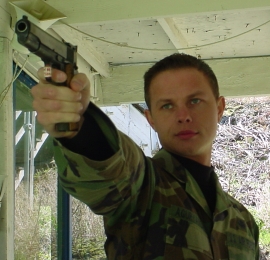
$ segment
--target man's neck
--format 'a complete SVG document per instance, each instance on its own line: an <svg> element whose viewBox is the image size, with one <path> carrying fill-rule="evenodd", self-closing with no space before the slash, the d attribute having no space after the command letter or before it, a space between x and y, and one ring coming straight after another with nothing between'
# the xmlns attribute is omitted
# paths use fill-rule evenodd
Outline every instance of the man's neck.
<svg viewBox="0 0 270 260"><path fill-rule="evenodd" d="M187 155L179 154L174 154L177 156L183 157L196 162L204 166L211 167L211 152L210 155L196 155L198 156L194 155L195 156L189 155L191 156Z"/></svg>

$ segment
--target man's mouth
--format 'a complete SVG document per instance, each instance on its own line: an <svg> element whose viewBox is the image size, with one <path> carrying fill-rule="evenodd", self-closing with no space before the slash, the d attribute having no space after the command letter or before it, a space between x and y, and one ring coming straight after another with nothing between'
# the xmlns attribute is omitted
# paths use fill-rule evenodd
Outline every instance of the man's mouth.
<svg viewBox="0 0 270 260"><path fill-rule="evenodd" d="M175 136L179 137L179 138L184 140L189 139L195 136L196 134L197 136L197 132L195 132L191 130L184 130L186 131L181 131Z"/></svg>

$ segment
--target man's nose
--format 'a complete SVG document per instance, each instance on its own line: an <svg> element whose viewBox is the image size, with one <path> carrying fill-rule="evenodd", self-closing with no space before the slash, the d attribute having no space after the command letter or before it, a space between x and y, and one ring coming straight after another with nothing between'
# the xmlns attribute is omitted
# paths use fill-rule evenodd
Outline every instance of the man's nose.
<svg viewBox="0 0 270 260"><path fill-rule="evenodd" d="M186 106L182 106L178 108L177 113L177 117L178 123L188 123L192 122L192 118L189 110Z"/></svg>

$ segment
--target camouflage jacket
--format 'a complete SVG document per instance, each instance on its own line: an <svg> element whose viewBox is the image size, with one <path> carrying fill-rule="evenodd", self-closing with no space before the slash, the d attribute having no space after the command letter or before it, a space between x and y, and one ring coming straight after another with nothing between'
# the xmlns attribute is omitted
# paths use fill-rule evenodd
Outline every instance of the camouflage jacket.
<svg viewBox="0 0 270 260"><path fill-rule="evenodd" d="M116 129L107 117L96 108L89 109L116 153L105 161L94 161L73 152L62 146L59 142L55 141L55 159L58 166L60 183L68 193L87 204L96 214L104 215L104 224L107 237L105 248L108 259L161 260L165 259L206 260L214 259L218 260L250 260L259 259L258 236L258 229L252 216L241 204L223 191L216 175L216 208L213 215L210 211L201 190L192 176L179 162L165 150L161 150L152 158L146 158L140 148L128 137Z"/></svg>

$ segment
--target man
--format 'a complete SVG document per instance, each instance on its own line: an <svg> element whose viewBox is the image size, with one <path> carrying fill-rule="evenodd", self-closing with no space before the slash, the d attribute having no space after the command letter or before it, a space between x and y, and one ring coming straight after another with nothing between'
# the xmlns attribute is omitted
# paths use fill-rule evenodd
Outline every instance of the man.
<svg viewBox="0 0 270 260"><path fill-rule="evenodd" d="M104 216L104 224L107 237L105 248L108 259L159 259L186 259L207 260L211 259L250 260L259 259L258 238L258 229L253 218L245 208L222 190L211 163L212 143L215 137L218 123L222 116L225 106L224 97L219 95L218 82L211 68L204 62L191 56L183 54L174 54L158 62L146 72L144 77L145 85L145 98L149 109L145 111L146 118L158 135L163 148L152 158L147 158L136 144L125 135L116 129L110 120L95 106L89 102L89 82L84 75L76 75L71 83L71 89L55 87L41 79L40 83L32 89L34 100L33 105L38 114L38 120L51 135L55 137L55 155L61 183L66 191L86 204L96 213ZM79 122L80 130L76 133L59 133L54 130L54 124L60 122ZM54 71L53 79L59 83L65 80L65 74Z"/></svg>

